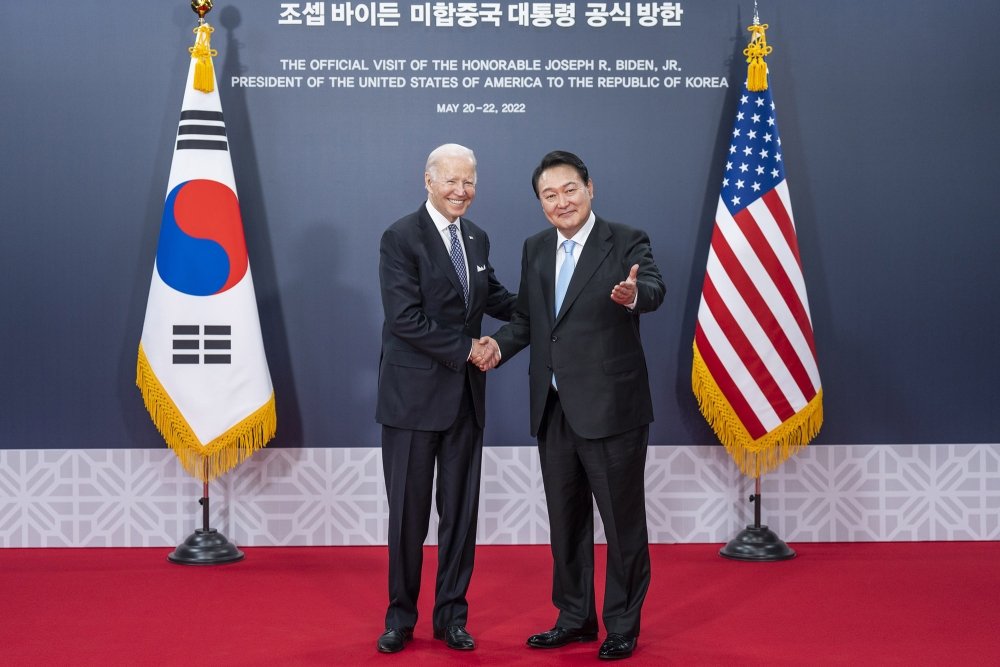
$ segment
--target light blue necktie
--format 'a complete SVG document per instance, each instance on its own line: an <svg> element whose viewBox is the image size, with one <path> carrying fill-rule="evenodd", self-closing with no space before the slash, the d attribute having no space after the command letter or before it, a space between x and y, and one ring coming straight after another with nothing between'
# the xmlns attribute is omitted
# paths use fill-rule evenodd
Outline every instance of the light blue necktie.
<svg viewBox="0 0 1000 667"><path fill-rule="evenodd" d="M457 233L457 225L451 222L448 226L450 234L450 257L463 290L463 296L466 307L468 307L469 297L469 290L465 257Z"/></svg>
<svg viewBox="0 0 1000 667"><path fill-rule="evenodd" d="M559 270L556 284L555 297L555 315L558 315L575 268L575 261L573 255L573 251L576 244L571 240L567 240L562 243L562 247L565 252L565 256Z"/></svg>
<svg viewBox="0 0 1000 667"><path fill-rule="evenodd" d="M576 244L571 240L565 240L561 246L565 252L562 264L560 265L556 283L555 298L555 314L557 317L559 312L570 282L575 266L573 251ZM554 373L551 380L552 387L558 390L556 379Z"/></svg>

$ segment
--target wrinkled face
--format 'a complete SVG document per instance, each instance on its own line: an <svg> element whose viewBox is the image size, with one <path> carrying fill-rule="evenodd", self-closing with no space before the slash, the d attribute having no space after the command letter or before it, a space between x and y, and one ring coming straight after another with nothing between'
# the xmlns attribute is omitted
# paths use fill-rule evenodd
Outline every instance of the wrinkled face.
<svg viewBox="0 0 1000 667"><path fill-rule="evenodd" d="M538 180L539 199L544 213L550 222L567 237L572 237L587 221L591 212L591 201L593 197L593 181L583 183L576 169L568 165L558 165L543 171Z"/></svg>
<svg viewBox="0 0 1000 667"><path fill-rule="evenodd" d="M460 157L444 157L437 161L425 175L425 183L431 204L451 222L465 214L475 197L476 189L476 173L472 164L468 159Z"/></svg>

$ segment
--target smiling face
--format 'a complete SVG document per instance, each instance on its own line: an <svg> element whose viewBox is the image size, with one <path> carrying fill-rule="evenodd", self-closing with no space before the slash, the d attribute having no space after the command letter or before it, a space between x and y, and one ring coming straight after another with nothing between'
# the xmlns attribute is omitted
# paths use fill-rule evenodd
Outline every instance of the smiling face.
<svg viewBox="0 0 1000 667"><path fill-rule="evenodd" d="M465 157L446 156L439 159L425 173L425 183L431 205L451 222L465 214L475 197L476 191L476 171L473 163Z"/></svg>
<svg viewBox="0 0 1000 667"><path fill-rule="evenodd" d="M538 194L544 213L550 222L568 238L573 236L587 221L591 212L591 201L593 197L593 183L589 179L585 184L576 169L569 165L561 164L547 169L540 174L537 182Z"/></svg>

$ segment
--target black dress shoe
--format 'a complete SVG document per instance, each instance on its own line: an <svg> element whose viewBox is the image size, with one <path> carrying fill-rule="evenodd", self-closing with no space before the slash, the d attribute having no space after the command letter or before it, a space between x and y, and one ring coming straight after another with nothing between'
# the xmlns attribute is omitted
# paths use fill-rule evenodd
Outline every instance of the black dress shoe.
<svg viewBox="0 0 1000 667"><path fill-rule="evenodd" d="M535 648L556 648L564 646L572 642L580 642L595 641L597 638L597 632L580 629L572 629L555 627L548 631L530 636L526 642L528 646Z"/></svg>
<svg viewBox="0 0 1000 667"><path fill-rule="evenodd" d="M616 633L610 633L600 647L598 654L598 658L609 660L627 658L631 656L637 644L637 637L628 637L624 635Z"/></svg>
<svg viewBox="0 0 1000 667"><path fill-rule="evenodd" d="M412 639L413 633L412 628L389 628L377 639L377 648L379 652L386 653L394 653L403 650L406 643Z"/></svg>
<svg viewBox="0 0 1000 667"><path fill-rule="evenodd" d="M434 629L434 639L443 640L449 648L457 650L473 650L475 647L475 642L472 636L466 630L464 626L453 625L455 626L449 626L445 629Z"/></svg>

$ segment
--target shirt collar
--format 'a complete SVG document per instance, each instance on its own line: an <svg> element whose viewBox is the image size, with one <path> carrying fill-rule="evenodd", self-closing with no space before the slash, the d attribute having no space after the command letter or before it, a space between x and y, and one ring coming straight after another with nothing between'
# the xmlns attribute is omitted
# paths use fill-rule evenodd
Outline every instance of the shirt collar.
<svg viewBox="0 0 1000 667"><path fill-rule="evenodd" d="M566 237L561 230L557 230L558 237L557 240L557 248L561 247L562 243L566 240L572 240L574 243L582 248L586 242L595 224L596 216L591 209L589 217L583 226L571 237Z"/></svg>
<svg viewBox="0 0 1000 667"><path fill-rule="evenodd" d="M428 199L425 203L426 209L439 232L443 234L447 234L447 227L451 224L443 214L441 214ZM461 231L460 222L461 218L457 218L455 224L459 227L459 231Z"/></svg>

